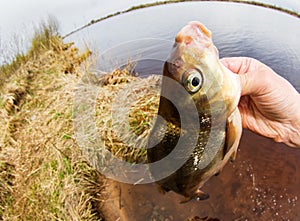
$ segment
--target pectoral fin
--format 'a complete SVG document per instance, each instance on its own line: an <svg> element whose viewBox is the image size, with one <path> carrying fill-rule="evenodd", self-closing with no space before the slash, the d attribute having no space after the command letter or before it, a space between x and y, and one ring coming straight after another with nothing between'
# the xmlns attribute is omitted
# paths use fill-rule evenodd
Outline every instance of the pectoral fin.
<svg viewBox="0 0 300 221"><path fill-rule="evenodd" d="M237 151L237 150L242 132L242 128L240 112L237 108L230 116L227 120L226 129L226 136L224 150L224 158L228 156L229 155L231 161L234 161L236 157Z"/></svg>

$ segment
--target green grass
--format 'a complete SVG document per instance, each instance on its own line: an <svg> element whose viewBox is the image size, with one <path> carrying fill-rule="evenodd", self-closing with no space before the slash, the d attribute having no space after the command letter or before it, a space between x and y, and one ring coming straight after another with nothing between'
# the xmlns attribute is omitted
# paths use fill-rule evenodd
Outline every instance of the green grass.
<svg viewBox="0 0 300 221"><path fill-rule="evenodd" d="M28 62L33 60L33 58L39 55L44 51L53 49L53 48L57 47L59 41L61 41L61 38L58 33L58 27L54 20L50 20L46 23L42 23L35 33L31 43L31 47L27 54L17 54L11 63L0 66L0 89L3 84L9 80L11 76L15 75L16 72L24 65Z"/></svg>

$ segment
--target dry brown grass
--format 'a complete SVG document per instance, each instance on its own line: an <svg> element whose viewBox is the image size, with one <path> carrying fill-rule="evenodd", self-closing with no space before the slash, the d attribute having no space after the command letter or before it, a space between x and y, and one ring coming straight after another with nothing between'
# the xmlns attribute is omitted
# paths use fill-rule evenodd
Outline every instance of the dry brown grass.
<svg viewBox="0 0 300 221"><path fill-rule="evenodd" d="M127 68L123 70L118 69L107 75L102 79L96 106L95 114L97 127L104 144L107 149L116 156L128 162L135 163L146 163L146 151L145 147L151 126L153 125L157 113L159 101L159 95L160 77L153 75L146 78L141 78L131 75ZM121 107L128 107L128 118L129 122L125 122L118 117L114 117L112 108L114 104ZM132 104L131 100L135 100ZM115 122L111 122L113 118ZM116 126L119 130L115 130Z"/></svg>
<svg viewBox="0 0 300 221"><path fill-rule="evenodd" d="M99 195L104 185L104 181L101 177L86 161L82 156L80 149L75 141L72 124L72 112L73 92L80 76L80 65L90 54L89 50L82 54L71 44L64 44L60 37L47 32L47 36L39 35L40 39L35 39L36 43L30 52L30 57L20 60L18 64L14 63L14 67L8 66L2 68L1 76L2 82L0 104L0 128L1 132L0 149L0 220L101 220L101 215L97 209L101 199Z"/></svg>
<svg viewBox="0 0 300 221"><path fill-rule="evenodd" d="M106 146L114 155L129 162L137 163L146 162L146 151L143 147L146 143L158 109L160 80L159 76L151 76L147 78L139 78L131 74L132 63L122 70L118 69L97 79L89 70L89 66L93 64L89 51L81 53L70 43L65 44L51 27L43 27L43 31L38 33L32 43L32 47L28 54L17 59L10 65L0 67L0 131L0 220L104 220L101 213L101 204L106 198L105 185L106 181L87 161L76 141L73 125L73 102L78 84L80 80L95 81L99 90L99 96L97 100L94 115L98 131ZM115 131L112 124L112 103L120 98L120 92L126 102L119 105L129 105L129 126L121 131ZM116 120L121 129L125 122ZM129 84L131 89L121 90ZM132 139L132 133L136 135L138 139ZM129 101L133 95L134 102Z"/></svg>

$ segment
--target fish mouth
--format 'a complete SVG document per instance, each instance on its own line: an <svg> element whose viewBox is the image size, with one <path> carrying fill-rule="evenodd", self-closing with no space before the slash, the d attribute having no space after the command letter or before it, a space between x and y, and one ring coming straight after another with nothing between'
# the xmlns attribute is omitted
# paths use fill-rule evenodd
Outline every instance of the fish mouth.
<svg viewBox="0 0 300 221"><path fill-rule="evenodd" d="M193 54L197 54L197 57L203 57L207 54L211 54L219 56L219 54L218 50L213 43L211 31L207 29L204 25L197 21L191 21L186 26L182 28L176 36L175 39L175 44L173 47L177 49L179 54L185 54L184 51L188 50L194 50ZM192 58L193 56L189 57Z"/></svg>
<svg viewBox="0 0 300 221"><path fill-rule="evenodd" d="M176 35L175 42L181 44L182 44L187 46L194 42L201 42L203 45L207 47L211 45L212 43L212 39L211 41L212 36L211 32L202 24L199 22L195 21L191 21L186 26L182 28L178 34Z"/></svg>

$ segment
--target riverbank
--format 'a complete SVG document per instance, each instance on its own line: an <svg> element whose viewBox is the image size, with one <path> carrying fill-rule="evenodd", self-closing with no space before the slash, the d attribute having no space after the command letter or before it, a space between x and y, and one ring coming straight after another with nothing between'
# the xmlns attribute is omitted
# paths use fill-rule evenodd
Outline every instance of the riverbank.
<svg viewBox="0 0 300 221"><path fill-rule="evenodd" d="M112 120L113 100L122 93L126 100L133 95L136 103L130 103L129 126L138 138L140 145L145 145L158 108L160 77L155 75L144 78L137 77L132 72L136 64L132 63L122 69L117 69L98 78L91 72L96 56L87 49L81 53L75 46L73 42L63 42L62 37L58 34L56 24L52 23L48 25L43 25L32 41L32 47L26 55L18 55L12 63L0 67L0 129L2 133L0 139L0 220L114 220L120 217L120 208L114 204L115 196L119 197L114 181L109 181L90 165L96 166L101 163L97 157L97 162L93 162L94 155L89 155L79 146L74 122L78 120L79 111L74 104L75 99L91 99L92 95L83 93L78 95L78 90L84 85L89 88L98 87L98 95L94 111L94 117L97 128L104 147L117 157L128 162L133 162L137 163L146 162L146 149L135 148L129 132L122 129L124 137L130 144L123 141L113 129ZM120 91L130 83L135 83L134 91ZM80 115L79 117L86 125L85 116ZM81 103L79 109L85 104Z"/></svg>
<svg viewBox="0 0 300 221"><path fill-rule="evenodd" d="M90 51L79 52L72 42L64 43L53 25L44 25L40 31L36 33L30 50L26 55L18 55L12 63L1 67L0 71L0 116L0 128L1 132L0 149L0 220L102 220L102 216L98 209L101 202L100 193L104 186L104 181L99 173L90 166L83 157L74 137L72 122L72 106L74 89L81 75L81 66L89 64Z"/></svg>

